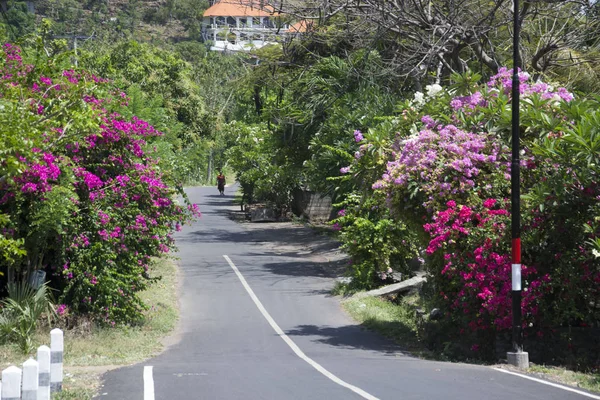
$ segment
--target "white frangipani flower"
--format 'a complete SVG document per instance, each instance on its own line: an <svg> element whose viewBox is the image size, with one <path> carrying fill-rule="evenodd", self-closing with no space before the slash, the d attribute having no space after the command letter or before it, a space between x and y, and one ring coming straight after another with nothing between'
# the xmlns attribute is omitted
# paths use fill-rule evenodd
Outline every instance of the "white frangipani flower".
<svg viewBox="0 0 600 400"><path fill-rule="evenodd" d="M414 96L414 100L413 100L416 104L420 105L424 104L424 94L421 92L415 92Z"/></svg>
<svg viewBox="0 0 600 400"><path fill-rule="evenodd" d="M427 96L430 97L434 97L438 95L443 89L439 84L434 84L432 85L428 85L426 86Z"/></svg>

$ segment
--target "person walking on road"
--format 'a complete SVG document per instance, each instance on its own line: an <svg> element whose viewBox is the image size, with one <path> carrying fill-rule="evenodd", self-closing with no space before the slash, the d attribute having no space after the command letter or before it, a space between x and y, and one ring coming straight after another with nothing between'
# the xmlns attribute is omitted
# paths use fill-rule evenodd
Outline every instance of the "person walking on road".
<svg viewBox="0 0 600 400"><path fill-rule="evenodd" d="M221 170L218 174L217 177L217 185L219 192L221 196L224 196L224 190L226 182L226 179Z"/></svg>

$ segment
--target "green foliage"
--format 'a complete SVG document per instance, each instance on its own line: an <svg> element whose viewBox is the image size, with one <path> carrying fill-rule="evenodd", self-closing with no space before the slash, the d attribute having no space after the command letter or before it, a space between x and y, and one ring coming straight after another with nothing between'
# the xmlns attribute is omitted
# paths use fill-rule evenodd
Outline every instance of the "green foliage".
<svg viewBox="0 0 600 400"><path fill-rule="evenodd" d="M176 51L185 59L193 65L193 79L197 87L201 88L199 94L203 99L207 111L216 118L217 124L235 119L241 105L236 103L236 93L239 89L242 78L246 73L244 62L245 57L234 54L223 54L219 52L210 51L203 57L199 59L201 52L206 49L198 49L198 44L186 46L184 42L176 46Z"/></svg>
<svg viewBox="0 0 600 400"><path fill-rule="evenodd" d="M330 192L334 189L326 184L326 177L335 176L339 166L339 158L330 153L334 147L346 152L353 140L349 133L357 129L365 129L378 123L377 117L391 113L394 99L386 86L386 77L379 75L381 64L380 56L374 51L360 51L349 55L346 59L333 56L320 59L291 86L289 96L281 107L284 117L278 117L283 121L291 119L288 123L282 124L287 146L293 147L298 164L306 162L307 174L310 178L308 185L315 190Z"/></svg>
<svg viewBox="0 0 600 400"><path fill-rule="evenodd" d="M8 40L14 41L22 37L27 34L32 33L34 29L35 19L35 15L29 12L28 11L26 1L7 1L8 9L5 13L0 11L0 27L8 33ZM2 39L1 34L0 39Z"/></svg>
<svg viewBox="0 0 600 400"><path fill-rule="evenodd" d="M600 113L598 109L600 102L600 97L596 96L592 98L561 105L553 110L565 115L566 120L542 111L535 112L537 117L543 121L547 121L547 126L539 140L534 142L534 153L543 157L551 158L560 164L568 165L577 169L577 175L579 179L583 179L586 183L591 183L600 169ZM558 131L560 136L558 141L552 131ZM577 120L576 124L569 123Z"/></svg>
<svg viewBox="0 0 600 400"><path fill-rule="evenodd" d="M221 54L219 53L213 53L213 55L210 55L206 44L194 41L186 41L175 44L174 48L181 58L196 67L198 63L206 63L207 58L212 58L214 64L218 64L218 59Z"/></svg>
<svg viewBox="0 0 600 400"><path fill-rule="evenodd" d="M598 236L600 232L600 209L598 179L600 172L600 129L599 98L577 99L567 104L561 104L557 110L558 115L566 115L559 126L543 134L531 144L537 160L544 160L550 164L544 167L543 161L539 162L539 172L532 177L533 187L525 196L526 204L530 204L534 214L525 220L538 228L530 231L528 236L536 262L549 267L547 271L562 283L553 287L549 300L555 301L550 319L558 323L565 321L576 324L587 321L599 320L597 282L591 281L592 277L600 278L600 260L597 255L599 248Z"/></svg>
<svg viewBox="0 0 600 400"><path fill-rule="evenodd" d="M143 12L143 20L148 23L156 25L166 25L174 20L178 20L187 32L190 39L197 40L201 40L201 33L200 29L202 24L203 16L204 11L208 8L209 4L207 0L168 0L158 7L146 8Z"/></svg>
<svg viewBox="0 0 600 400"><path fill-rule="evenodd" d="M86 67L101 75L117 78L125 89L130 85L136 83L147 93L160 93L167 97L181 97L185 95L185 90L189 83L189 69L185 62L177 57L174 53L132 40L118 42L111 46L95 48L93 53L82 53L81 61Z"/></svg>
<svg viewBox="0 0 600 400"><path fill-rule="evenodd" d="M252 126L234 122L225 127L224 131L234 145L227 150L226 155L240 185L246 202L263 202L272 203L282 214L289 209L293 190L299 186L300 178L288 162L287 156L282 150L277 148L272 132L264 125L256 125Z"/></svg>
<svg viewBox="0 0 600 400"><path fill-rule="evenodd" d="M207 178L204 173L200 175L197 170L206 171L210 144L216 136L216 128L219 117L213 106L213 102L220 106L221 92L201 91L198 70L182 58L178 52L159 48L133 41L121 41L114 44L100 43L91 44L83 54L80 63L96 73L112 77L125 89L129 99L124 112L126 116L138 115L154 125L158 129L165 132L165 136L153 141L159 152L161 163L165 169L173 172L172 178L180 182L191 182L204 183ZM177 47L192 61L197 61L204 65L208 64L205 58L194 59L194 57L210 57L198 47L190 44ZM210 76L217 76L216 68ZM226 89L222 84L219 90ZM215 81L213 88L219 83Z"/></svg>
<svg viewBox="0 0 600 400"><path fill-rule="evenodd" d="M388 77L381 73L381 58L376 51L358 51L343 57L333 56L303 60L309 65L297 65L287 62L285 50L276 46L266 46L255 53L260 60L241 84L237 94L240 106L247 113L237 116L251 123L258 121L269 124L272 134L268 141L257 146L268 149L270 170L263 168L266 183L262 188L273 191L272 196L260 195L280 203L291 200L287 190L297 187L333 194L338 183L326 179L337 174L340 162L348 157L352 159L352 137L349 133L356 129L365 128L383 122L378 116L393 111L394 98L388 85ZM351 185L342 185L335 195L340 196L353 189Z"/></svg>
<svg viewBox="0 0 600 400"><path fill-rule="evenodd" d="M56 245L56 238L68 229L72 225L76 223L77 206L70 199L77 198L77 194L70 185L73 183L68 181L64 185L58 186L46 194L45 201L29 204L27 210L20 210L27 217L20 221L20 229L27 232L26 249L29 262L34 269L42 269L45 256L52 252L59 250Z"/></svg>
<svg viewBox="0 0 600 400"><path fill-rule="evenodd" d="M341 229L340 237L344 249L351 258L348 270L349 276L352 277L351 287L361 289L369 289L413 274L410 262L418 256L417 249L414 245L414 232L410 231L402 222L397 222L392 218L383 198L379 196L351 194L346 196L344 202L336 206L342 207L334 224Z"/></svg>
<svg viewBox="0 0 600 400"><path fill-rule="evenodd" d="M35 332L38 321L43 317L46 317L49 323L56 314L51 293L47 284L43 284L38 289L34 289L25 281L18 283L12 283L8 285L8 297L0 302L0 340L4 342L9 341L16 341L19 345L23 353L28 353L33 350L32 340L32 336Z"/></svg>

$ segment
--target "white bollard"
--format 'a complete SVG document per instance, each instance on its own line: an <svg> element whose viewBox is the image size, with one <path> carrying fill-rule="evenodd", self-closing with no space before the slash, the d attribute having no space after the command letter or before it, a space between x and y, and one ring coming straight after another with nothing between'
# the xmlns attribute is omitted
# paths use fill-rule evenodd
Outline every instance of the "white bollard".
<svg viewBox="0 0 600 400"><path fill-rule="evenodd" d="M21 369L14 366L12 366L2 371L2 391L0 397L3 400L21 400Z"/></svg>
<svg viewBox="0 0 600 400"><path fill-rule="evenodd" d="M39 366L39 380L38 378L39 386L37 400L50 400L50 384L51 352L50 348L44 345L39 347L37 353L37 359Z"/></svg>
<svg viewBox="0 0 600 400"><path fill-rule="evenodd" d="M39 384L38 379L38 373L39 369L38 362L31 358L23 364L22 400L37 400Z"/></svg>
<svg viewBox="0 0 600 400"><path fill-rule="evenodd" d="M50 380L51 393L53 393L62 391L63 373L63 352L64 348L63 335L63 331L57 328L51 331L51 357Z"/></svg>

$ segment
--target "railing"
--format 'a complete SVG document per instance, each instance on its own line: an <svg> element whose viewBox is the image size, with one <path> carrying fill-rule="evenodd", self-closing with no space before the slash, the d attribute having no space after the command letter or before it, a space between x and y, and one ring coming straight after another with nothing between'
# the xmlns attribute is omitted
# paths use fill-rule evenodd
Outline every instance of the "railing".
<svg viewBox="0 0 600 400"><path fill-rule="evenodd" d="M47 346L40 346L37 351L37 361L31 358L23 363L23 368L21 369L15 366L11 366L2 371L2 378L0 382L0 400L50 400L50 393L58 392L62 391L63 373L63 360L64 342L63 331L59 329L54 329L50 332L51 336L51 345L49 349Z"/></svg>
<svg viewBox="0 0 600 400"><path fill-rule="evenodd" d="M211 25L206 25L207 29L227 29L243 31L275 31L279 29L284 31L289 29L289 25L282 25L280 28L276 26L257 25L251 26L253 27L248 26L244 26L236 27L235 25L219 24L209 24Z"/></svg>

